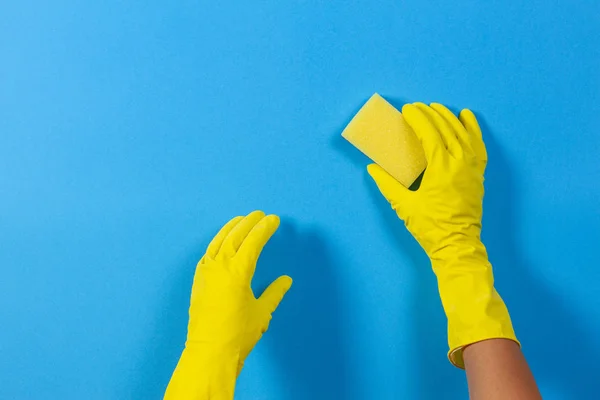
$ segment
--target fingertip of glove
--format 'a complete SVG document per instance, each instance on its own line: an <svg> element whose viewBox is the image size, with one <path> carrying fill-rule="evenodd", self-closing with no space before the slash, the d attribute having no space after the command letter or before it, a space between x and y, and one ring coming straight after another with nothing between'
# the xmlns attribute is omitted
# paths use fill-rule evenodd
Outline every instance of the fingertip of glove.
<svg viewBox="0 0 600 400"><path fill-rule="evenodd" d="M410 113L413 109L414 111L415 106L412 104L405 104L402 108L402 113Z"/></svg>
<svg viewBox="0 0 600 400"><path fill-rule="evenodd" d="M266 220L267 218L269 222L278 225L280 224L280 218L278 215L272 214L270 214L266 216L265 217Z"/></svg>
<svg viewBox="0 0 600 400"><path fill-rule="evenodd" d="M259 220L265 217L266 214L261 210L256 210L249 213L244 217L247 218L258 218Z"/></svg>
<svg viewBox="0 0 600 400"><path fill-rule="evenodd" d="M447 107L440 103L433 102L431 103L430 104L430 108L431 108L437 111L440 110L449 110Z"/></svg>
<svg viewBox="0 0 600 400"><path fill-rule="evenodd" d="M284 284L283 284L286 289L285 288L286 292L291 287L293 283L293 279L289 276L288 275L284 275L283 274L282 279L284 282Z"/></svg>
<svg viewBox="0 0 600 400"><path fill-rule="evenodd" d="M466 108L462 110L461 111L459 114L459 118L463 119L464 118L473 118L475 117L473 112L469 109Z"/></svg>
<svg viewBox="0 0 600 400"><path fill-rule="evenodd" d="M372 164L367 167L368 174L378 186L381 179L385 179L384 175L388 175L387 174L384 169L380 166L376 164Z"/></svg>
<svg viewBox="0 0 600 400"><path fill-rule="evenodd" d="M288 291L291 287L293 283L293 281L291 277L287 275L281 275L276 281L276 286L277 286L281 296L283 297Z"/></svg>

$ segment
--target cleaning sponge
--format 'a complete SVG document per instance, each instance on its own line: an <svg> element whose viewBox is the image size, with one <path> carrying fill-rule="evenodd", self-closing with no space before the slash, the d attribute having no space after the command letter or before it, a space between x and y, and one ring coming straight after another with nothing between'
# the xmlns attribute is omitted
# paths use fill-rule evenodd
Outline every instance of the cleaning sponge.
<svg viewBox="0 0 600 400"><path fill-rule="evenodd" d="M427 164L423 149L419 140L410 127L405 121L401 113L384 99L376 93L368 100L343 131L342 136L406 187L410 187L424 170Z"/></svg>

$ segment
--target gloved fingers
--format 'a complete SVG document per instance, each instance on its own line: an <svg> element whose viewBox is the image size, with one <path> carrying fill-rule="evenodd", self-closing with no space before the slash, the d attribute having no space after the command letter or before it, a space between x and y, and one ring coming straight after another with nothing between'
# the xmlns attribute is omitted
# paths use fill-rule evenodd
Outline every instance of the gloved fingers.
<svg viewBox="0 0 600 400"><path fill-rule="evenodd" d="M444 143L439 133L433 124L423 112L417 107L411 104L405 104L402 109L402 113L406 121L414 131L423 146L428 165L433 165L436 158L439 154L447 151Z"/></svg>
<svg viewBox="0 0 600 400"><path fill-rule="evenodd" d="M214 259L218 253L224 240L231 231L244 217L242 216L237 216L225 224L211 241L207 248L206 252L206 256Z"/></svg>
<svg viewBox="0 0 600 400"><path fill-rule="evenodd" d="M394 178L377 164L370 164L367 168L369 174L373 179L384 197L388 200L392 207L398 214L404 221L404 210L411 201L414 192L412 192Z"/></svg>
<svg viewBox="0 0 600 400"><path fill-rule="evenodd" d="M467 154L472 155L474 154L468 132L453 112L443 105L438 103L431 103L429 106L445 119L447 123L451 126L463 150Z"/></svg>
<svg viewBox="0 0 600 400"><path fill-rule="evenodd" d="M482 164L484 169L488 159L486 148L482 136L482 132L475 116L471 110L467 109L463 109L460 113L459 118L460 122L462 123L469 135L470 141L475 155L478 161Z"/></svg>
<svg viewBox="0 0 600 400"><path fill-rule="evenodd" d="M234 257L244 240L256 224L265 217L265 213L261 211L253 211L241 220L229 233L223 242L219 251L218 257L225 258L230 258Z"/></svg>
<svg viewBox="0 0 600 400"><path fill-rule="evenodd" d="M288 276L285 275L278 278L267 287L260 297L259 300L270 314L274 312L280 303L286 293L292 285L292 279Z"/></svg>
<svg viewBox="0 0 600 400"><path fill-rule="evenodd" d="M258 259L262 250L268 241L279 227L280 221L279 217L275 215L268 215L260 220L252 229L242 243L235 257L243 260L243 262L239 263L240 268L243 268L242 275L251 280L253 276Z"/></svg>
<svg viewBox="0 0 600 400"><path fill-rule="evenodd" d="M453 129L443 117L432 108L423 103L414 103L414 105L422 111L427 117L438 132L450 154L456 158L462 157L463 151L457 138L456 134Z"/></svg>

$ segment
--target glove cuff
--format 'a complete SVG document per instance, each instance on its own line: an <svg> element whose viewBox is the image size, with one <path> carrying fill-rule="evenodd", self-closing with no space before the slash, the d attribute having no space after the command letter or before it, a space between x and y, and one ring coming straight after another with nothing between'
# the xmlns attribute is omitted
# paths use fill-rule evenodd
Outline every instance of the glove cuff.
<svg viewBox="0 0 600 400"><path fill-rule="evenodd" d="M463 350L469 345L482 341L492 339L508 339L514 341L520 346L520 343L516 337L509 314L502 300L496 292L497 300L490 301L486 309L481 310L477 319L472 319L479 311L472 308L467 311L470 314L471 320L468 327L463 319L448 318L448 342L449 346L448 359L455 366L464 370Z"/></svg>
<svg viewBox="0 0 600 400"><path fill-rule="evenodd" d="M451 363L460 368L464 368L462 352L466 346L484 340L498 338L510 339L518 343L506 305L494 287L494 281L492 267L488 260L483 245L470 247L466 252L456 251L457 258L448 258L443 262L439 260L433 262L433 268L438 280L438 286L441 299L448 322L448 336L449 350L448 357ZM473 257L477 254L485 257Z"/></svg>

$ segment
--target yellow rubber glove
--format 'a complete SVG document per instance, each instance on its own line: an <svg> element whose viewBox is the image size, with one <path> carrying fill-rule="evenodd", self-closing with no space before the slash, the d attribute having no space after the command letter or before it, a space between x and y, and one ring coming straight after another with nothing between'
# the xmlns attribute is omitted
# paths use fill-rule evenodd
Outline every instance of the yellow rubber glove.
<svg viewBox="0 0 600 400"><path fill-rule="evenodd" d="M456 366L464 368L462 351L465 346L482 340L494 338L505 338L517 341L506 306L494 287L492 268L485 248L480 238L484 184L484 173L487 161L487 154L478 123L473 113L465 109L460 114L460 120L443 105L433 103L430 107L422 103L404 105L401 113L422 142L428 164L418 191L410 191L375 164L369 165L368 170L381 192L428 255L437 278L441 300L448 320L449 359Z"/></svg>
<svg viewBox="0 0 600 400"><path fill-rule="evenodd" d="M233 400L236 379L249 353L267 329L273 313L292 283L291 277L281 276L270 285L258 299L254 296L250 285L258 258L264 246L279 226L279 218L274 215L265 216L262 211L255 211L247 216L234 218L225 225L210 243L205 254L197 265L191 296L190 315L186 345L168 386L164 398L170 400L200 399L205 400Z"/></svg>

